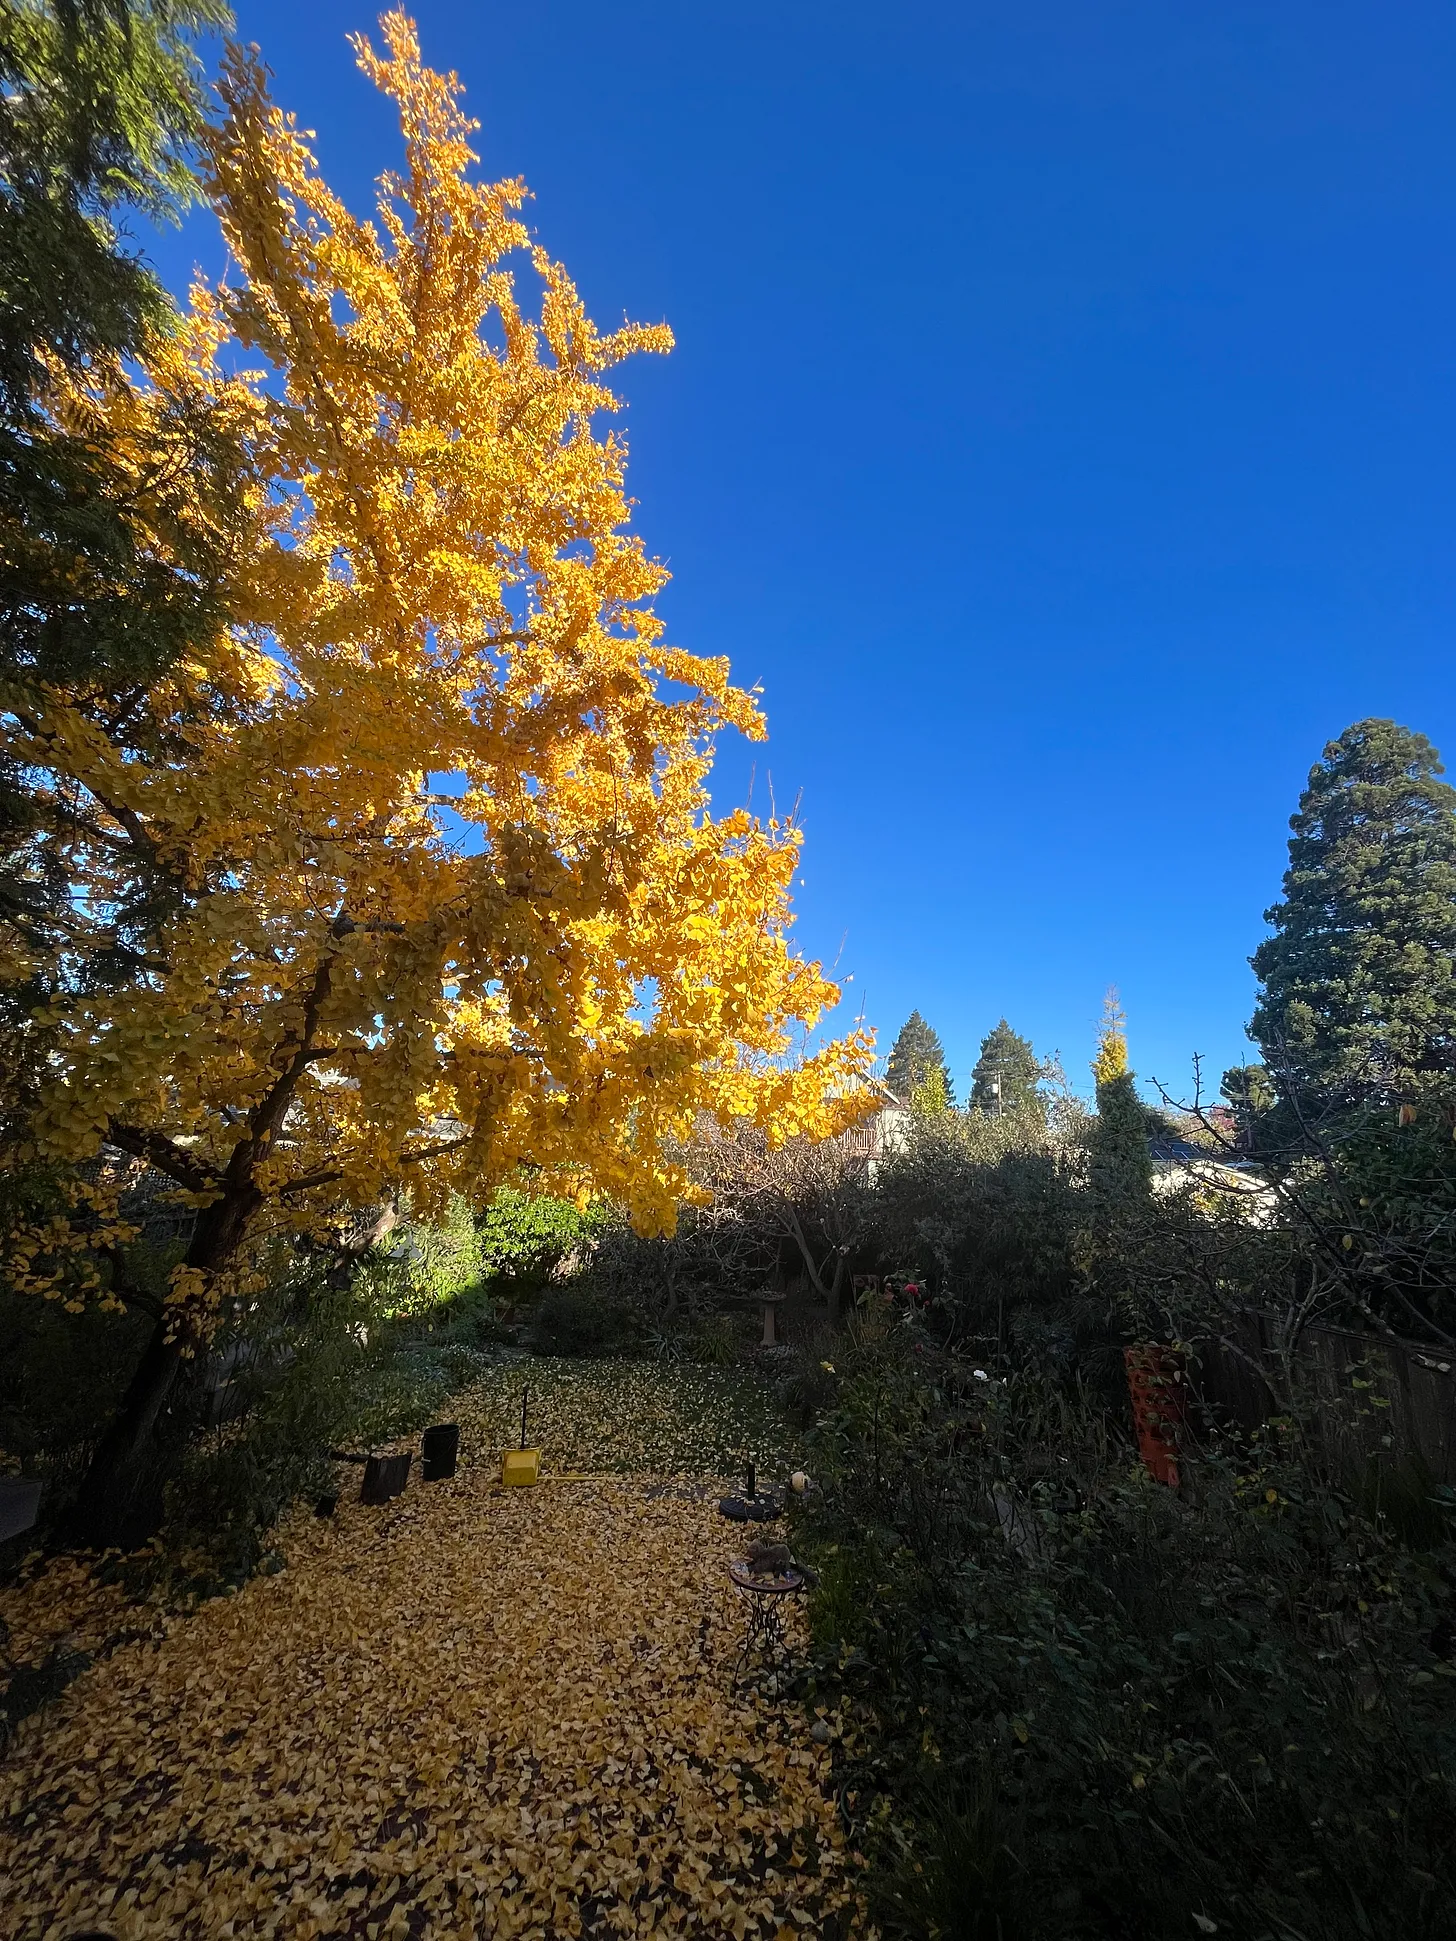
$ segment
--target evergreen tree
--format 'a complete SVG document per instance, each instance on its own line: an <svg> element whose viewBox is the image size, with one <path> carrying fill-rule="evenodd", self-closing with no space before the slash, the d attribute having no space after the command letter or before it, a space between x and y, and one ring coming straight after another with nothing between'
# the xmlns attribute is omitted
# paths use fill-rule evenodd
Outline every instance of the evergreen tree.
<svg viewBox="0 0 1456 1941"><path fill-rule="evenodd" d="M983 1038L979 1058L972 1075L971 1107L985 1111L1015 1111L1041 1108L1043 1103L1038 1088L1042 1072L1031 1042L1013 1030L1004 1016L994 1029Z"/></svg>
<svg viewBox="0 0 1456 1941"><path fill-rule="evenodd" d="M1097 1113L1089 1129L1090 1185L1105 1217L1114 1218L1120 1209L1145 1199L1151 1187L1152 1169L1149 1146L1150 1116L1137 1093L1128 1058L1125 1019L1114 992L1109 992L1099 1033L1098 1053L1092 1068L1096 1083Z"/></svg>
<svg viewBox="0 0 1456 1941"><path fill-rule="evenodd" d="M16 926L24 946L0 967L0 1121L50 1055L32 1020L49 993L33 970L35 948L75 922L58 846L43 833L43 789L14 751L14 727L45 714L44 686L64 688L66 705L101 723L133 760L149 760L132 735L149 681L226 621L221 593L246 476L245 454L178 356L143 430L135 415L121 424L107 407L125 387L125 361L172 336L177 314L161 283L128 244L120 226L129 210L156 221L177 213L199 190L189 164L190 141L202 126L201 74L187 36L230 18L219 0L0 0L0 924ZM117 935L127 946L90 959L85 974L100 983L140 961L156 912L155 884L118 899Z"/></svg>
<svg viewBox="0 0 1456 1941"><path fill-rule="evenodd" d="M1256 1063L1227 1069L1222 1076L1220 1093L1236 1128L1240 1151L1266 1153L1286 1147L1298 1131L1290 1114L1280 1105L1271 1074L1263 1064Z"/></svg>
<svg viewBox="0 0 1456 1941"><path fill-rule="evenodd" d="M1150 1215L1154 1202L1149 1134L1153 1128L1151 1115L1139 1098L1128 1059L1125 1019L1113 990L1108 992L1093 1069L1098 1110L1087 1127L1089 1229L1085 1241L1089 1284L1135 1340L1159 1333L1163 1324L1150 1293Z"/></svg>
<svg viewBox="0 0 1456 1941"><path fill-rule="evenodd" d="M209 608L208 560L159 558L151 535L178 472L204 473L221 459L208 422L178 405L167 448L140 483L109 448L101 415L80 403L90 380L141 349L150 333L171 328L174 308L154 274L127 244L118 224L129 209L156 220L172 217L197 191L187 151L202 122L200 76L186 36L229 18L219 0L0 0L0 675L50 681L148 679L182 650Z"/></svg>
<svg viewBox="0 0 1456 1941"><path fill-rule="evenodd" d="M886 1085L901 1102L909 1103L924 1085L931 1071L937 1068L943 1077L945 1105L954 1107L954 1090L939 1036L916 1009L900 1030L892 1049L886 1071Z"/></svg>
<svg viewBox="0 0 1456 1941"><path fill-rule="evenodd" d="M1443 781L1438 753L1425 738L1387 719L1359 721L1324 749L1293 818L1283 899L1265 915L1276 931L1251 959L1262 988L1251 1028L1283 1095L1297 1094L1309 1110L1394 1099L1451 1074L1456 1064L1456 790Z"/></svg>
<svg viewBox="0 0 1456 1941"><path fill-rule="evenodd" d="M913 1112L922 1120L940 1117L952 1110L948 1076L945 1066L932 1064L927 1069L924 1079L913 1090L910 1101Z"/></svg>
<svg viewBox="0 0 1456 1941"><path fill-rule="evenodd" d="M1276 1103L1273 1083L1265 1066L1257 1063L1225 1070L1220 1087L1221 1096L1233 1112L1240 1117L1260 1114L1270 1109Z"/></svg>

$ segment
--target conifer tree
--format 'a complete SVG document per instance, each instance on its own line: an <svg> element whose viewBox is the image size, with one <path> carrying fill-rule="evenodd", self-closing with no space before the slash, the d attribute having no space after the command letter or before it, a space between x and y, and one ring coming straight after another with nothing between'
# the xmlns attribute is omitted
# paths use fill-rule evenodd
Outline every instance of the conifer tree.
<svg viewBox="0 0 1456 1941"><path fill-rule="evenodd" d="M176 334L174 303L123 231L130 212L165 221L201 192L190 163L203 120L201 74L191 37L230 18L220 0L0 0L0 706L33 720L47 682L67 682L76 703L103 721L134 762L149 755L128 736L147 683L225 620L219 589L236 524L244 462L234 430L175 358L170 367L182 383L156 389L151 411L116 423L99 404L99 392L119 381L125 363ZM6 722L0 723L0 1140L27 1110L56 1048L35 1017L54 989L46 955L64 949L72 973L100 986L144 963L160 902L157 877L134 881L105 945L88 946L59 843L37 804L33 773ZM37 1167L8 1177L6 1190L52 1203L61 1183Z"/></svg>
<svg viewBox="0 0 1456 1941"><path fill-rule="evenodd" d="M1265 914L1275 931L1251 959L1262 988L1251 1028L1283 1093L1297 1092L1311 1110L1404 1097L1450 1075L1456 1063L1456 790L1444 782L1437 752L1425 737L1385 719L1358 721L1324 749L1293 816L1283 899Z"/></svg>
<svg viewBox="0 0 1456 1941"><path fill-rule="evenodd" d="M1288 1144L1293 1128L1284 1122L1289 1116L1279 1104L1272 1076L1263 1064L1256 1063L1227 1069L1222 1076L1220 1093L1235 1128L1240 1149L1245 1152L1266 1152Z"/></svg>
<svg viewBox="0 0 1456 1941"><path fill-rule="evenodd" d="M188 36L230 17L217 0L7 0L0 7L0 674L45 680L97 678L108 686L154 676L213 619L217 562L193 541L188 558L162 558L152 540L157 513L169 514L181 488L230 465L232 453L205 411L190 411L177 399L140 471L116 452L104 416L83 406L76 382L143 351L149 339L175 327L175 306L120 227L129 210L155 221L174 218L200 188L190 166L191 145L202 124L201 73Z"/></svg>
<svg viewBox="0 0 1456 1941"><path fill-rule="evenodd" d="M1012 1029L1004 1016L994 1029L983 1038L979 1058L972 1075L971 1106L982 1111L1017 1111L1040 1107L1042 1102L1038 1090L1042 1070L1030 1041Z"/></svg>
<svg viewBox="0 0 1456 1941"><path fill-rule="evenodd" d="M913 1090L910 1102L913 1111L921 1120L939 1118L952 1110L947 1072L943 1065L930 1064L927 1068L925 1077Z"/></svg>
<svg viewBox="0 0 1456 1941"><path fill-rule="evenodd" d="M1137 1094L1133 1074L1129 1066L1125 1018L1114 991L1108 991L1093 1073L1096 1082L1097 1114L1090 1129L1091 1183L1095 1199L1100 1203L1105 1217L1115 1218L1119 1211L1145 1199L1151 1185L1152 1169L1148 1142L1149 1116Z"/></svg>
<svg viewBox="0 0 1456 1941"><path fill-rule="evenodd" d="M943 1076L945 1105L954 1107L954 1091L941 1042L937 1034L917 1010L913 1011L896 1038L887 1066L885 1082L892 1093L903 1102L910 1103L922 1087L933 1069L938 1069Z"/></svg>
<svg viewBox="0 0 1456 1941"><path fill-rule="evenodd" d="M1087 1127L1089 1227L1084 1242L1089 1284L1119 1323L1139 1339L1160 1327L1148 1299L1150 1214L1153 1204L1149 1113L1138 1096L1129 1063L1125 1019L1114 990L1107 995L1093 1070L1098 1110Z"/></svg>

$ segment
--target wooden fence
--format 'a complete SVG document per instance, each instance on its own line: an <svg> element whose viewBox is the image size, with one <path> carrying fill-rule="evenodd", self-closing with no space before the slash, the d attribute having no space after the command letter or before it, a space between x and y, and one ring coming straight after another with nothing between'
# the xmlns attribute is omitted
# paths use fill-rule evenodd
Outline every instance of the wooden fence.
<svg viewBox="0 0 1456 1941"><path fill-rule="evenodd" d="M1273 1317L1248 1313L1222 1337L1198 1343L1191 1381L1198 1399L1249 1431L1286 1407L1292 1389L1328 1424L1332 1436L1357 1456L1382 1455L1418 1459L1437 1481L1456 1484L1456 1358L1412 1343L1319 1326L1304 1328L1291 1354L1280 1354Z"/></svg>

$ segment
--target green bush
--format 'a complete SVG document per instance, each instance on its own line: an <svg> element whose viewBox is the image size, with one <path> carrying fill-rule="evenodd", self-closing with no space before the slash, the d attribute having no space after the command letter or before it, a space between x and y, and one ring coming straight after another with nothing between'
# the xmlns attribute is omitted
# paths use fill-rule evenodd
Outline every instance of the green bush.
<svg viewBox="0 0 1456 1941"><path fill-rule="evenodd" d="M777 1382L777 1395L780 1406L800 1428L807 1428L813 1424L821 1412L832 1405L839 1391L839 1382L828 1351L835 1345L826 1337L801 1348L796 1346L791 1348L787 1363Z"/></svg>
<svg viewBox="0 0 1456 1941"><path fill-rule="evenodd" d="M438 1226L405 1220L360 1268L355 1278L364 1301L390 1318L405 1319L426 1315L442 1304L459 1299L478 1289L487 1270L487 1255L471 1209L463 1198L454 1196L445 1221Z"/></svg>
<svg viewBox="0 0 1456 1941"><path fill-rule="evenodd" d="M570 1286L548 1290L535 1303L528 1324L528 1342L534 1352L541 1355L584 1356L620 1353L640 1345L641 1333L638 1317L622 1304L608 1300L591 1291Z"/></svg>
<svg viewBox="0 0 1456 1941"><path fill-rule="evenodd" d="M738 1362L748 1344L749 1330L744 1315L730 1313L707 1315L699 1322L693 1336L692 1345L694 1359L706 1366L727 1367Z"/></svg>
<svg viewBox="0 0 1456 1941"><path fill-rule="evenodd" d="M1032 1883L1019 1856L1020 1829L1008 1829L989 1773L983 1771L969 1783L962 1781L950 1788L929 1786L915 1802L916 1840L905 1839L890 1821L885 1826L886 1855L877 1880L877 1902L896 1931L917 1936L944 1936L949 1941L1034 1941L1036 1900L1054 1899L1057 1891L1046 1883Z"/></svg>
<svg viewBox="0 0 1456 1941"><path fill-rule="evenodd" d="M1080 1148L1061 1140L1036 1111L993 1118L983 1113L947 1114L915 1121L906 1145L882 1166L873 1189L875 1245L883 1262L928 1284L936 1295L941 1335L974 1341L983 1352L1014 1354L1068 1368L1107 1339L1107 1303L1089 1305L1076 1260L1076 1237L1086 1220Z"/></svg>
<svg viewBox="0 0 1456 1941"><path fill-rule="evenodd" d="M561 1267L573 1253L585 1248L609 1216L597 1207L582 1213L573 1202L550 1196L528 1194L517 1189L502 1188L477 1220L481 1260L485 1273L495 1278L528 1286L538 1285Z"/></svg>

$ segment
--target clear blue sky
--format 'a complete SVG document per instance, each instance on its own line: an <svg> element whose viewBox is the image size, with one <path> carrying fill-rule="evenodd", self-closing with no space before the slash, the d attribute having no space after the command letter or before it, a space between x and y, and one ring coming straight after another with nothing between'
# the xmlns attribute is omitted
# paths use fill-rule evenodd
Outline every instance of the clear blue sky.
<svg viewBox="0 0 1456 1941"><path fill-rule="evenodd" d="M585 4L426 0L417 7L427 58L464 78L488 173L526 175L538 235L575 275L599 324L667 318L680 347L622 373L640 529L675 574L663 604L674 638L764 685L772 742L758 753L756 804L801 802L807 840L801 944L853 974L841 1017L863 1005L887 1045L913 1005L940 1030L959 1083L1002 1012L1083 1084L1104 987L1120 986L1138 1074L1182 1081L1197 1050L1215 1071L1243 1057L1261 912L1277 893L1290 810L1321 745L1354 718L1393 714L1456 756L1451 650L1456 605L1456 10L1319 0L955 0L955 4ZM258 41L334 184L359 207L395 148L387 110L353 67L343 33L374 21L358 0L237 0L241 37ZM198 221L160 249L166 275L221 268L221 247ZM744 795L752 754L726 747L715 792L723 806Z"/></svg>

